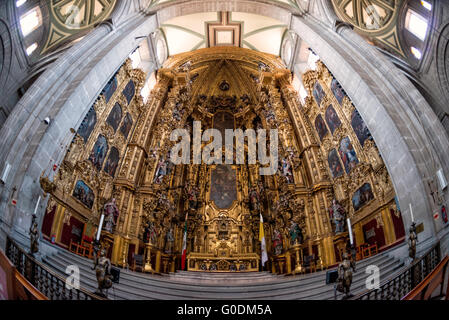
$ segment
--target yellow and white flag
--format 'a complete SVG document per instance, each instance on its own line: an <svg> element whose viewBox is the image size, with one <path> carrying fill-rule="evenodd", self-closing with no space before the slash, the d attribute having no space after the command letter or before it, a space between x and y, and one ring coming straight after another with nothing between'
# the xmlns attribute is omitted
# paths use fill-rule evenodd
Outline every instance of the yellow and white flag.
<svg viewBox="0 0 449 320"><path fill-rule="evenodd" d="M263 224L263 218L261 214L260 215L260 225L259 236L259 240L261 243L261 259L262 265L263 267L268 259L266 248L266 244L265 240Z"/></svg>

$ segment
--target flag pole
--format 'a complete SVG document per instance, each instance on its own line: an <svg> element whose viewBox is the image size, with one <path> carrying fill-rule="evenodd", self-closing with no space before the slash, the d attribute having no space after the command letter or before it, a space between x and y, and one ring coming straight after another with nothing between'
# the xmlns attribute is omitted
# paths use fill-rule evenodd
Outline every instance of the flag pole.
<svg viewBox="0 0 449 320"><path fill-rule="evenodd" d="M185 219L185 223L183 239L182 255L181 268L183 271L185 268L186 253L187 243L187 225L188 213L187 211Z"/></svg>

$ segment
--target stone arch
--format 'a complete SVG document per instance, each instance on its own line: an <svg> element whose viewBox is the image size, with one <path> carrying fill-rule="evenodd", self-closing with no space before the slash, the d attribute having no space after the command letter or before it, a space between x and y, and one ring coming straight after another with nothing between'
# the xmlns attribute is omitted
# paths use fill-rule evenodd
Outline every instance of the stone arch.
<svg viewBox="0 0 449 320"><path fill-rule="evenodd" d="M12 42L10 33L6 23L0 19L0 86L4 86L8 76L11 65L12 51Z"/></svg>

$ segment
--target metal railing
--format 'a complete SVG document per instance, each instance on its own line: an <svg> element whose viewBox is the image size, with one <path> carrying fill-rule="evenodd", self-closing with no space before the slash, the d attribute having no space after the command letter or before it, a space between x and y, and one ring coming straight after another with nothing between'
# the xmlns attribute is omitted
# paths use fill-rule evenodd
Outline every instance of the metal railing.
<svg viewBox="0 0 449 320"><path fill-rule="evenodd" d="M29 254L19 247L15 241L8 237L7 240L5 253L8 258L14 265L17 271L25 277L34 287L51 300L104 300L104 299L82 288L77 289L66 285L66 279L53 271L48 267L44 265Z"/></svg>
<svg viewBox="0 0 449 320"><path fill-rule="evenodd" d="M401 270L393 276L382 282L378 289L374 289L362 292L350 299L353 300L399 300L407 294L419 284L438 264L441 260L440 242L438 242L421 257L412 263L407 267Z"/></svg>

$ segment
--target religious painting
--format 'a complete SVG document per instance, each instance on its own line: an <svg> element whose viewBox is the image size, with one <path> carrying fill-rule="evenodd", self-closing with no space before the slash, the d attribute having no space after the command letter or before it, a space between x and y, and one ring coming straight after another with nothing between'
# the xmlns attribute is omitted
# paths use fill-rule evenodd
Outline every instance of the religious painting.
<svg viewBox="0 0 449 320"><path fill-rule="evenodd" d="M87 242L89 243L92 242L95 236L96 227L93 223L89 222L85 225L85 227L82 239Z"/></svg>
<svg viewBox="0 0 449 320"><path fill-rule="evenodd" d="M131 80L130 80L123 91L123 93L126 98L128 104L130 103L135 94L135 85L133 81Z"/></svg>
<svg viewBox="0 0 449 320"><path fill-rule="evenodd" d="M86 185L82 180L78 180L75 186L75 188L73 192L73 196L87 207L90 209L92 209L95 197L93 192L91 188Z"/></svg>
<svg viewBox="0 0 449 320"><path fill-rule="evenodd" d="M374 199L374 195L372 191L370 183L366 183L363 185L353 194L352 199L352 203L355 211L359 210L361 208L366 204L373 199Z"/></svg>
<svg viewBox="0 0 449 320"><path fill-rule="evenodd" d="M96 124L97 119L96 114L96 113L93 107L92 106L83 120L77 132L83 139L85 143L86 143Z"/></svg>
<svg viewBox="0 0 449 320"><path fill-rule="evenodd" d="M115 133L121 121L122 115L122 109L119 103L116 103L112 109L106 121L114 130Z"/></svg>
<svg viewBox="0 0 449 320"><path fill-rule="evenodd" d="M340 145L339 152L347 174L349 174L349 173L359 162L355 151L350 141L349 137L346 137L341 140Z"/></svg>
<svg viewBox="0 0 449 320"><path fill-rule="evenodd" d="M351 116L351 125L362 147L367 139L371 139L371 135L370 132L362 118L357 110L354 110Z"/></svg>
<svg viewBox="0 0 449 320"><path fill-rule="evenodd" d="M225 136L225 130L228 129L234 129L234 118L232 114L227 112L217 112L214 116L214 128L220 131L221 135L222 135L223 140Z"/></svg>
<svg viewBox="0 0 449 320"><path fill-rule="evenodd" d="M325 95L325 93L323 89L319 83L320 82L316 82L313 89L313 95L319 107L321 103L321 102Z"/></svg>
<svg viewBox="0 0 449 320"><path fill-rule="evenodd" d="M331 83L331 90L339 103L341 105L343 100L345 96L345 94L343 90L337 80L334 78Z"/></svg>
<svg viewBox="0 0 449 320"><path fill-rule="evenodd" d="M324 121L321 115L320 114L316 117L315 122L315 127L321 141L322 141L325 135L327 134L328 130Z"/></svg>
<svg viewBox="0 0 449 320"><path fill-rule="evenodd" d="M223 209L229 208L232 205L233 201L237 200L236 179L236 173L231 165L219 164L213 171L212 169L211 181L210 200L213 201L218 208Z"/></svg>
<svg viewBox="0 0 449 320"><path fill-rule="evenodd" d="M333 134L336 129L341 125L341 122L335 110L331 104L327 109L325 113L325 118L329 128L332 134Z"/></svg>
<svg viewBox="0 0 449 320"><path fill-rule="evenodd" d="M117 80L115 76L108 82L108 84L104 87L103 91L106 102L107 103L108 103L117 88Z"/></svg>
<svg viewBox="0 0 449 320"><path fill-rule="evenodd" d="M112 147L105 165L104 167L104 171L113 177L115 176L115 173L118 165L119 159L119 151L114 147Z"/></svg>
<svg viewBox="0 0 449 320"><path fill-rule="evenodd" d="M102 166L106 156L108 149L108 144L106 139L103 135L99 135L99 136L95 144L89 157L89 159L97 170L100 170Z"/></svg>
<svg viewBox="0 0 449 320"><path fill-rule="evenodd" d="M128 113L127 113L123 121L123 123L120 129L121 132L124 136L126 138L128 137L129 133L131 130L133 123L133 121L131 115Z"/></svg>
<svg viewBox="0 0 449 320"><path fill-rule="evenodd" d="M329 153L328 158L328 162L330 170L332 174L332 177L335 178L342 176L344 173L343 168L339 159L337 151L334 149L332 149Z"/></svg>

